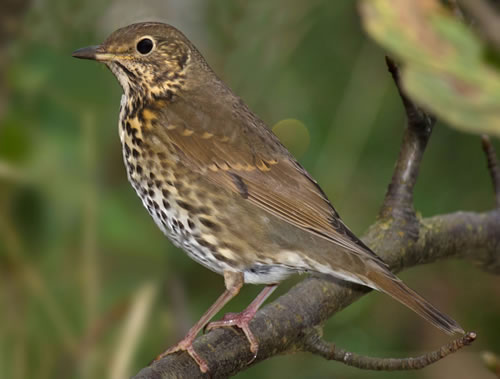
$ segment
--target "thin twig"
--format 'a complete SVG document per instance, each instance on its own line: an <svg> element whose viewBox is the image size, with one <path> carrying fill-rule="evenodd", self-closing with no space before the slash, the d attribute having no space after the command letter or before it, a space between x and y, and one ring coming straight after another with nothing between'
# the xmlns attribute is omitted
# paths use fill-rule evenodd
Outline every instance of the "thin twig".
<svg viewBox="0 0 500 379"><path fill-rule="evenodd" d="M490 174L493 184L495 199L496 208L500 208L500 168L498 164L497 156L494 148L488 136L484 135L482 137L482 146L485 153L487 159L487 163Z"/></svg>
<svg viewBox="0 0 500 379"><path fill-rule="evenodd" d="M458 0L448 0L447 3L453 13L459 20L464 21L464 15L457 1Z"/></svg>
<svg viewBox="0 0 500 379"><path fill-rule="evenodd" d="M459 0L460 5L465 11L468 14L474 19L476 27L483 37L496 48L500 50L500 15L497 8L493 6L490 2L482 0Z"/></svg>
<svg viewBox="0 0 500 379"><path fill-rule="evenodd" d="M402 87L399 69L393 60L386 56L386 63L400 94L407 117L407 124L395 170L380 212L380 218L385 219L393 217L398 218L406 216L414 216L413 201L413 194L421 161L428 141L435 123L435 118L424 111L420 108L407 96Z"/></svg>
<svg viewBox="0 0 500 379"><path fill-rule="evenodd" d="M390 371L405 370L412 370L421 369L444 358L449 355L472 343L476 338L476 333L470 332L459 338L452 341L438 349L416 357L400 358L379 358L360 355L338 348L335 344L324 341L315 331L305 338L303 346L304 350L323 357L329 360L334 360L361 369Z"/></svg>

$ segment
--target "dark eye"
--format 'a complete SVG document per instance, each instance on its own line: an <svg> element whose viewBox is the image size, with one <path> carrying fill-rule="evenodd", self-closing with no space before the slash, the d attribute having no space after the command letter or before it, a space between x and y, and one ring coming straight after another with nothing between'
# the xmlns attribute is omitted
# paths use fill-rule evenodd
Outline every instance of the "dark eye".
<svg viewBox="0 0 500 379"><path fill-rule="evenodd" d="M139 41L138 42L136 47L138 52L144 55L150 53L153 48L154 44L153 41L149 38L144 38Z"/></svg>

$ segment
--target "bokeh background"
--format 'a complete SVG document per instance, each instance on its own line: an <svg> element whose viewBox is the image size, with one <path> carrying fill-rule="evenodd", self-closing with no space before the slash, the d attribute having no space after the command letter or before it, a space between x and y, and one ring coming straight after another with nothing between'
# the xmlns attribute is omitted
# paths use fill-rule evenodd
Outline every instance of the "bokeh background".
<svg viewBox="0 0 500 379"><path fill-rule="evenodd" d="M355 2L347 0L149 0L2 0L0 14L0 378L124 378L134 374L160 352L178 340L223 290L223 279L193 262L168 242L154 224L126 180L117 132L118 109L121 93L118 83L103 65L71 58L74 49L99 43L114 29L136 21L155 20L168 22L180 28L196 44L218 74L280 135L308 170L316 177L348 225L359 235L374 221L392 172L406 120L398 95L384 64L384 52L368 40L361 29ZM480 336L475 345L422 371L402 373L364 372L306 354L278 357L239 373L238 378L495 378L484 366L479 355L484 351L500 352L500 279L476 269L471 262L449 261L404 271L400 276L412 287ZM478 137L437 125L426 153L416 191L416 208L425 216L460 210L485 211L493 206L492 189ZM412 356L437 347L448 338L386 296L372 293L331 319L325 326L326 338L353 352L378 356ZM224 311L242 310L260 289L249 285ZM299 278L284 283L274 296L279 296Z"/></svg>

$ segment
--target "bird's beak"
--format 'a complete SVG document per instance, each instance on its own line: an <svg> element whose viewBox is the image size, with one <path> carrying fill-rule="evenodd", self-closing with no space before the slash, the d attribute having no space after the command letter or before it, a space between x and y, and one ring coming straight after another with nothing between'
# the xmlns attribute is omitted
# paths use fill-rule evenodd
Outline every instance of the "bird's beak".
<svg viewBox="0 0 500 379"><path fill-rule="evenodd" d="M73 57L81 59L87 59L99 61L109 61L114 58L115 54L111 54L105 51L101 45L97 45L95 46L91 46L82 48L75 51L72 54Z"/></svg>

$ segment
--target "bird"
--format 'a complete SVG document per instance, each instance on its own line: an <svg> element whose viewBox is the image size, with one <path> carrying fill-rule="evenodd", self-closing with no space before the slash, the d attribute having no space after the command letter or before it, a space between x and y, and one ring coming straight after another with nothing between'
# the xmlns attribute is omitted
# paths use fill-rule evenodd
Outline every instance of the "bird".
<svg viewBox="0 0 500 379"><path fill-rule="evenodd" d="M465 333L458 323L437 309L396 277L382 260L348 228L316 181L292 155L267 126L214 72L199 51L183 33L171 25L158 22L143 22L126 26L115 31L100 45L85 47L72 52L73 57L94 60L105 64L115 76L123 89L119 115L119 134L128 179L156 224L172 243L186 252L189 257L224 277L225 290L181 341L159 355L157 359L179 351L186 351L195 361L203 373L209 370L207 363L193 348L193 342L200 330L231 326L239 327L246 336L255 359L258 351L258 342L249 325L257 310L283 280L296 273L317 274L363 285L387 294L448 334ZM226 314L220 321L209 322L247 283L266 286L243 312Z"/></svg>

